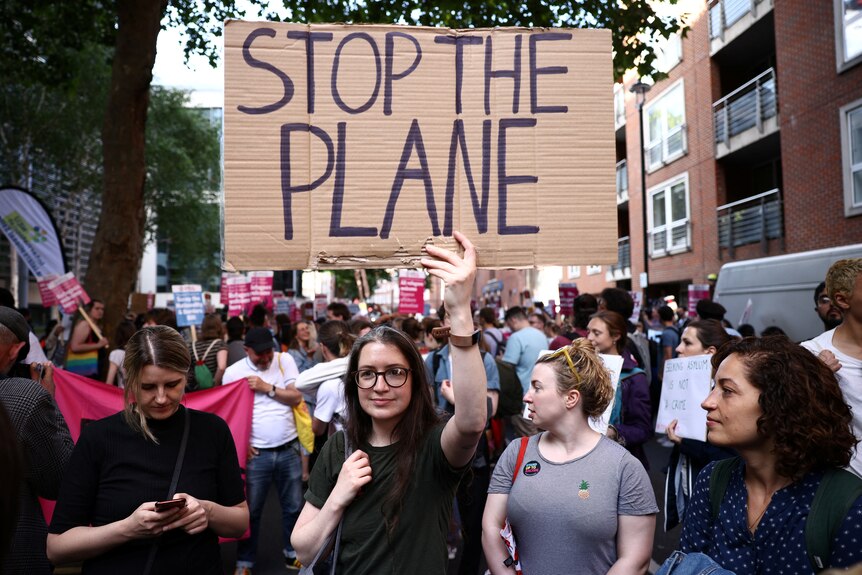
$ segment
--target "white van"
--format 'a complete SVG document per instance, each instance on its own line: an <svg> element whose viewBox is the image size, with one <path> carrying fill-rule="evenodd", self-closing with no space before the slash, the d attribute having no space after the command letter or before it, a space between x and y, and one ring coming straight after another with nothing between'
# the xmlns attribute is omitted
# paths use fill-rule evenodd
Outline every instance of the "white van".
<svg viewBox="0 0 862 575"><path fill-rule="evenodd" d="M827 271L834 262L840 259L862 257L862 243L853 245L729 263L722 266L716 285L714 299L722 304L727 310L726 318L736 327L740 323L750 323L758 333L768 326L779 326L794 341L807 340L823 332L823 325L814 309L814 289L825 277Z"/></svg>

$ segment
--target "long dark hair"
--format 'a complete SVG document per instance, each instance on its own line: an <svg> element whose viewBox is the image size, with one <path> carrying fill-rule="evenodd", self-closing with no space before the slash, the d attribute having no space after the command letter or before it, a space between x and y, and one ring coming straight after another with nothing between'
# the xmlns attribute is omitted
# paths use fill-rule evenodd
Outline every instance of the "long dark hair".
<svg viewBox="0 0 862 575"><path fill-rule="evenodd" d="M345 430L350 444L356 448L368 441L372 432L372 418L361 408L358 389L353 378L358 369L362 348L371 343L379 343L399 351L406 359L411 372L411 398L407 408L393 431L393 437L397 466L393 488L383 501L382 508L388 532L392 533L397 525L404 498L410 485L416 458L428 433L440 420L435 410L425 375L425 365L414 343L403 332L381 325L357 340L351 352L345 382L345 396L348 414Z"/></svg>

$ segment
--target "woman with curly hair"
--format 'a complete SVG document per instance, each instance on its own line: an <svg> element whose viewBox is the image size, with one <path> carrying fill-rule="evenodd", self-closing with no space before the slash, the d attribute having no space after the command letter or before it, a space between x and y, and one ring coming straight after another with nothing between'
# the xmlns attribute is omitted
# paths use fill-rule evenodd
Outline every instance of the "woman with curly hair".
<svg viewBox="0 0 862 575"><path fill-rule="evenodd" d="M833 373L810 352L784 338L747 338L725 344L712 358L715 386L701 406L707 411L707 439L711 444L736 449L741 459L732 471L717 516L713 519L710 498L710 480L715 463L708 464L699 476L684 520L680 546L683 552L704 552L723 567L739 575L773 572L801 574L814 572L807 554L805 527L813 497L826 471L846 467L857 442L850 429L851 415ZM862 496L850 508L831 543L831 556L824 567L848 567L862 560Z"/></svg>
<svg viewBox="0 0 862 575"><path fill-rule="evenodd" d="M510 443L494 470L483 519L483 545L490 572L496 575L515 573L499 531L507 517L516 542L523 573L645 574L650 563L657 507L654 492L644 467L625 448L592 429L588 420L600 418L614 396L612 383L602 361L586 339L578 339L573 343L538 359L532 373L530 387L524 398L534 425L546 431L530 437L523 449L519 440Z"/></svg>

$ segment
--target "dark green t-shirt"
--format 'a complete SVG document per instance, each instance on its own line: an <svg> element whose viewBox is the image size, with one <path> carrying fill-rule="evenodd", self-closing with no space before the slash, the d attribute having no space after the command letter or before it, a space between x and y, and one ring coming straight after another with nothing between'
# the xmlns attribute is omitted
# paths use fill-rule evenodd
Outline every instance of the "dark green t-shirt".
<svg viewBox="0 0 862 575"><path fill-rule="evenodd" d="M443 424L439 424L429 432L416 460L412 483L407 492L398 524L390 540L381 507L392 486L396 470L395 446L373 447L366 444L359 447L370 457L373 479L360 493L345 512L337 567L336 572L354 575L371 574L445 574L447 562L446 536L452 509L452 504L459 480L468 466L456 470L447 461L440 444ZM344 435L339 433L331 437L321 451L311 474L305 499L317 508L322 507L335 485L344 459Z"/></svg>

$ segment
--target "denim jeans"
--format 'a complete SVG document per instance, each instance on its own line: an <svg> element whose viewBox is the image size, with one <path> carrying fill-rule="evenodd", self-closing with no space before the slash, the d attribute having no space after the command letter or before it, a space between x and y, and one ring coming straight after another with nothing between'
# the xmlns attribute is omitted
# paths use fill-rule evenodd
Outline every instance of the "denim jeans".
<svg viewBox="0 0 862 575"><path fill-rule="evenodd" d="M261 449L258 455L249 460L247 464L246 488L250 515L250 538L238 543L237 567L253 567L256 557L261 517L271 483L275 480L282 511L282 525L285 556L295 556L295 552L290 543L290 536L303 504L301 475L302 471L298 442L293 442L290 446L278 451Z"/></svg>
<svg viewBox="0 0 862 575"><path fill-rule="evenodd" d="M680 551L675 551L662 565L655 575L735 575L731 571L724 569L717 564L707 555L700 553L684 553Z"/></svg>

